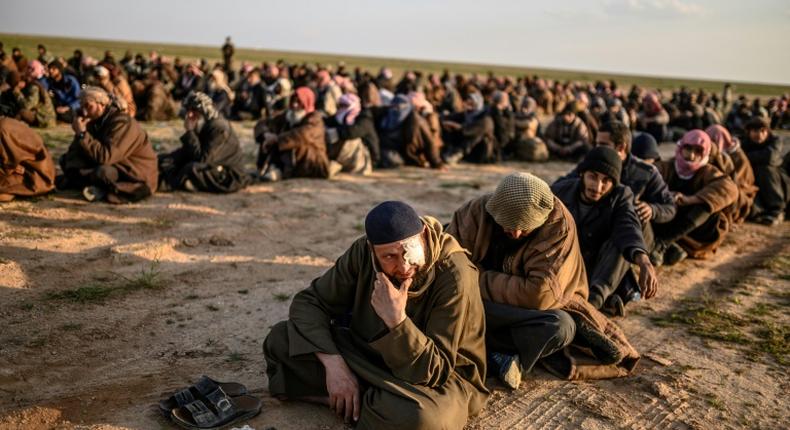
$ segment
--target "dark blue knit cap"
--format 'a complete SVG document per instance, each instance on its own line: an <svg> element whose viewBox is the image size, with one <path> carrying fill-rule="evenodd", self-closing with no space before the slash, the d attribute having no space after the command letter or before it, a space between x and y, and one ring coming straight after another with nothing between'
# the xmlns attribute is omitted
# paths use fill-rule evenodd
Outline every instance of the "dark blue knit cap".
<svg viewBox="0 0 790 430"><path fill-rule="evenodd" d="M365 221L365 229L368 240L375 245L390 243L402 240L413 236L421 232L423 228L423 223L414 209L406 203L398 201L386 201L373 208L367 215Z"/></svg>
<svg viewBox="0 0 790 430"><path fill-rule="evenodd" d="M634 138L632 142L631 151L632 154L640 159L647 160L653 159L654 160L660 159L660 156L657 143L655 139L651 134L643 132Z"/></svg>

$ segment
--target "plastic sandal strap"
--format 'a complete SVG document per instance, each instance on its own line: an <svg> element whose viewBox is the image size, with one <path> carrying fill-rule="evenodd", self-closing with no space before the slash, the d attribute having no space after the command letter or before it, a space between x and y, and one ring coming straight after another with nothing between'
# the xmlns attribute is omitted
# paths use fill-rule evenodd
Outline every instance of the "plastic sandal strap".
<svg viewBox="0 0 790 430"><path fill-rule="evenodd" d="M220 418L205 405L200 399L186 405L185 407L190 413L194 422L201 427L213 427L217 425L220 420Z"/></svg>
<svg viewBox="0 0 790 430"><path fill-rule="evenodd" d="M189 388L176 392L173 396L178 406L182 406L186 405L195 401L194 395Z"/></svg>
<svg viewBox="0 0 790 430"><path fill-rule="evenodd" d="M216 390L206 395L207 400L216 408L218 418L223 422L226 422L228 418L230 418L236 415L236 408L231 398L227 396L225 392L221 388L217 388Z"/></svg>

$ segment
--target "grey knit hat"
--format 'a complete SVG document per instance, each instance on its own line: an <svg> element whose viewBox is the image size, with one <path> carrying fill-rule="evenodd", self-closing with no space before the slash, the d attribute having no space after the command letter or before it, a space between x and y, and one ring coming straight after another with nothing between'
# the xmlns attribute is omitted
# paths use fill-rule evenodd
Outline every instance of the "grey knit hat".
<svg viewBox="0 0 790 430"><path fill-rule="evenodd" d="M529 173L518 172L506 176L499 184L491 197L486 204L486 210L500 226L507 230L515 230L532 231L545 223L554 207L554 196L547 183L541 179Z"/></svg>

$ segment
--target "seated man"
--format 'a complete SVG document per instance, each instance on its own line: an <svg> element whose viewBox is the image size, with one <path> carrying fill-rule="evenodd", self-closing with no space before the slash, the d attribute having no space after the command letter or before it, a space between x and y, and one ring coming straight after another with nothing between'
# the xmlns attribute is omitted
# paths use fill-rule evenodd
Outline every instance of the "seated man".
<svg viewBox="0 0 790 430"><path fill-rule="evenodd" d="M590 151L576 169L580 175L562 178L553 184L551 190L562 201L573 216L578 229L579 242L588 276L589 292L589 302L597 309L601 309L610 296L614 301L610 307L616 315L624 315L624 303L614 291L621 289L629 295L638 291L644 298L650 298L655 294L657 287L655 271L648 257L648 249L643 238L641 225L633 204L634 196L630 188L620 183L622 162L618 152L608 146L598 146ZM639 264L639 282L637 286L629 263Z"/></svg>
<svg viewBox="0 0 790 430"><path fill-rule="evenodd" d="M429 167L437 169L444 169L445 165L440 156L442 141L435 136L428 122L413 106L408 96L401 94L395 96L389 106L374 108L374 116L377 120L377 129L380 138L381 152L380 168L393 168L405 165L411 165L419 167Z"/></svg>
<svg viewBox="0 0 790 430"><path fill-rule="evenodd" d="M737 138L733 138L727 129L720 125L712 125L705 130L712 140L712 156L715 149L718 155L712 158L712 162L735 182L738 188L738 196L735 204L728 209L730 220L733 225L742 223L748 216L752 208L758 189L755 185L755 179L752 167Z"/></svg>
<svg viewBox="0 0 790 430"><path fill-rule="evenodd" d="M28 63L28 69L24 79L20 79L18 86L14 90L14 94L19 110L16 117L32 127L47 128L55 125L56 121L56 116L54 107L50 96L46 88L41 83L40 78L44 73L44 68L37 60L33 60Z"/></svg>
<svg viewBox="0 0 790 430"><path fill-rule="evenodd" d="M55 167L51 156L44 145L42 138L24 123L7 117L0 117L0 203L12 200L17 196L34 196L47 193L54 188L55 172Z"/></svg>
<svg viewBox="0 0 790 430"><path fill-rule="evenodd" d="M751 212L750 219L755 222L766 225L777 225L784 220L784 212L790 197L790 179L782 170L782 143L780 139L771 133L769 120L762 117L755 117L746 124L746 130L742 144L743 151L748 158L754 173L756 185L759 189Z"/></svg>
<svg viewBox="0 0 790 430"><path fill-rule="evenodd" d="M540 162L547 161L549 157L548 147L539 135L540 124L536 109L538 105L532 97L525 96L522 103L521 108L514 118L515 134L515 138L510 149L505 149L514 156L516 160Z"/></svg>
<svg viewBox="0 0 790 430"><path fill-rule="evenodd" d="M243 188L249 183L249 176L244 172L243 155L239 141L229 122L216 111L210 97L202 92L195 92L186 97L183 104L186 114L184 124L185 132L181 139L182 147L169 154L159 156L160 190L173 190L184 189L190 191L202 191L222 193L233 193Z"/></svg>
<svg viewBox="0 0 790 430"><path fill-rule="evenodd" d="M370 174L379 157L379 141L370 109L362 109L360 98L355 94L349 93L341 96L338 102L335 115L326 119L328 152L331 160L337 163L343 172L366 175Z"/></svg>
<svg viewBox="0 0 790 430"><path fill-rule="evenodd" d="M89 201L106 200L111 203L119 203L139 201L153 194L157 187L157 158L147 135L136 120L121 112L119 107L112 102L109 96L103 89L96 87L86 87L80 95L81 105L80 114L74 118L72 125L75 135L74 140L60 160L60 164L63 174L57 178L58 189L82 189L84 197Z"/></svg>
<svg viewBox="0 0 790 430"><path fill-rule="evenodd" d="M256 140L260 145L257 165L261 180L268 182L297 177L330 178L330 173L325 136L325 128L321 114L315 110L315 94L309 87L299 87L291 97L289 110L267 122L261 120L255 127Z"/></svg>
<svg viewBox="0 0 790 430"><path fill-rule="evenodd" d="M471 255L471 259L480 271L479 286L484 302L487 329L486 338L489 350L494 352L492 370L503 378L509 386L518 386L521 370L530 371L537 361L542 358L544 366L554 373L569 379L618 377L631 373L640 356L628 342L621 330L587 302L588 295L587 276L573 217L544 181L528 173L515 173L503 178L495 192L470 201L456 211L448 230ZM578 365L567 349L556 353L573 341L592 347L596 364ZM510 359L509 354L518 354L518 360Z"/></svg>
<svg viewBox="0 0 790 430"><path fill-rule="evenodd" d="M80 85L76 78L72 75L64 73L64 66L58 61L54 61L48 64L49 77L48 80L48 89L53 95L53 102L58 120L69 123L72 123L80 106Z"/></svg>
<svg viewBox="0 0 790 430"><path fill-rule="evenodd" d="M256 68L249 72L246 77L237 84L236 95L231 110L231 118L235 120L243 120L260 119L263 111L266 107L265 92L261 78L260 70Z"/></svg>
<svg viewBox="0 0 790 430"><path fill-rule="evenodd" d="M728 176L709 163L711 144L709 136L701 130L693 130L686 133L678 143L674 158L657 163L658 169L675 197L675 201L678 208L676 216L668 223L654 225L655 245L650 257L654 265L673 265L689 256L696 258L705 258L713 253L729 231L730 221L723 211L734 203L737 197L737 186Z"/></svg>
<svg viewBox="0 0 790 430"><path fill-rule="evenodd" d="M495 127L493 119L485 107L483 98L477 89L469 90L463 97L464 112L449 115L441 122L443 131L442 136L443 141L446 145L443 157L448 164L455 164L462 160L474 163L488 163L495 162L500 156L496 148Z"/></svg>
<svg viewBox="0 0 790 430"><path fill-rule="evenodd" d="M576 160L582 157L588 152L591 147L590 137L588 129L582 120L577 116L574 104L570 102L564 109L549 125L544 134L545 141L552 157L563 159Z"/></svg>
<svg viewBox="0 0 790 430"><path fill-rule="evenodd" d="M661 161L661 156L659 152L657 143L654 137L648 133L644 132L637 132L633 138L630 153L645 163L652 165L654 165L659 161Z"/></svg>
<svg viewBox="0 0 790 430"><path fill-rule="evenodd" d="M486 403L488 392L484 384L485 373L484 316L477 284L477 272L455 239L443 231L438 221L430 217L420 217L406 203L390 201L378 205L369 212L365 221L366 236L356 240L328 271L295 296L289 311L289 320L275 324L264 343L270 394L283 400L306 400L324 403L347 421L356 421L357 429L462 429L469 417L478 413Z"/></svg>

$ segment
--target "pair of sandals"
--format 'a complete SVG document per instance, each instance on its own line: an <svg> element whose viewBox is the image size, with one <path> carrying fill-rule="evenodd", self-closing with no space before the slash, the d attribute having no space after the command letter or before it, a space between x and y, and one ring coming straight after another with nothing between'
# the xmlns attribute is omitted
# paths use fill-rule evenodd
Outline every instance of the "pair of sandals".
<svg viewBox="0 0 790 430"><path fill-rule="evenodd" d="M210 429L224 427L253 417L260 413L262 403L260 399L247 394L247 389L244 385L233 382L218 382L209 377L204 375L193 385L177 392L168 398L159 402L159 409L165 416L180 426L189 429Z"/></svg>

